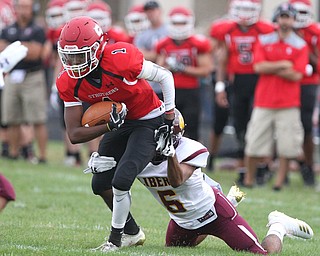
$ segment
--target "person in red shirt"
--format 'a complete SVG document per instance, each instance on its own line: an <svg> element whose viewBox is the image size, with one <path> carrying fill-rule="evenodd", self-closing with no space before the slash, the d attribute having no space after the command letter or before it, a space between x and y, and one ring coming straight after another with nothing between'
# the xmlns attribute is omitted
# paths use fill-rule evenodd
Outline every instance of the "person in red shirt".
<svg viewBox="0 0 320 256"><path fill-rule="evenodd" d="M232 0L230 3L228 19L223 19L213 23L210 29L210 36L214 39L219 41L219 55L216 73L215 96L217 106L215 110L225 112L216 122L223 121L224 125L220 125L214 124L215 133L212 142L212 148L215 149L219 143L224 126L228 119L224 116L229 113L225 109L230 107L230 110L238 144L238 153L237 151L239 177L238 181L239 185L243 185L243 179L245 170L244 165L244 153L245 141L244 139L248 122L251 116L254 93L258 77L253 68L253 50L259 35L269 33L274 31L274 27L271 23L260 20L261 4L261 0ZM224 81L227 79L231 86L227 90L232 90L231 103L228 99ZM261 171L267 168L266 164L262 163L260 167ZM263 183L263 177L259 183ZM216 152L212 152L213 157Z"/></svg>
<svg viewBox="0 0 320 256"><path fill-rule="evenodd" d="M247 159L246 165L247 169L244 182L246 186L254 186L254 176L259 158L264 157L272 156L274 147L274 139L276 136L276 149L279 160L279 166L274 186L274 190L279 190L281 189L287 173L289 160L298 157L301 151L303 136L302 126L300 118L300 81L305 73L305 70L308 63L308 47L304 40L295 33L293 29L296 12L292 5L288 3L283 3L275 10L274 19L278 24L278 28L276 32L259 36L259 41L254 50L254 70L260 75L256 89L254 99L254 107L251 119L248 125L248 130L246 136L246 146L245 151Z"/></svg>
<svg viewBox="0 0 320 256"><path fill-rule="evenodd" d="M305 185L310 186L315 185L315 175L313 169L314 160L313 159L314 150L313 135L313 123L312 118L316 100L317 89L319 82L319 74L317 71L317 65L319 57L320 25L312 20L312 8L310 0L291 0L290 2L297 11L296 21L294 25L296 33L302 37L307 43L309 51L309 64L312 68L312 73L304 76L301 82L301 118L304 130L304 135L303 152L304 158L299 160L300 169Z"/></svg>
<svg viewBox="0 0 320 256"><path fill-rule="evenodd" d="M168 36L160 40L156 45L157 59L158 64L167 68L172 71L175 83L176 97L176 103L177 107L183 114L187 123L186 136L196 140L199 138L199 122L201 109L200 106L200 95L199 78L208 76L211 72L213 67L211 57L212 46L209 39L202 35L195 35L193 31L194 27L194 16L190 10L183 7L175 7L170 11L169 16Z"/></svg>
<svg viewBox="0 0 320 256"><path fill-rule="evenodd" d="M171 155L174 151L171 138L174 115L175 100L174 81L170 71L144 59L143 54L132 44L121 42L109 45L107 36L95 20L86 16L81 16L70 21L63 27L58 44L58 53L64 68L56 81L58 92L65 105L65 122L68 135L72 143L82 143L104 135L99 145L99 150L92 155L91 162L99 162L99 158L108 157L115 160L112 169L108 170L103 164L100 168L93 168L92 187L94 194L101 196L112 212L112 224L111 233L107 241L96 249L106 252L116 250L124 246L143 244L145 237L144 233L137 225L129 211L131 199L130 190L136 177L152 159L157 151ZM122 103L122 109L120 113L116 113L116 104L114 106L109 123L90 127L82 127L81 122L83 111L83 102L91 104L108 100ZM160 100L146 80L159 82L163 92L164 103Z"/></svg>

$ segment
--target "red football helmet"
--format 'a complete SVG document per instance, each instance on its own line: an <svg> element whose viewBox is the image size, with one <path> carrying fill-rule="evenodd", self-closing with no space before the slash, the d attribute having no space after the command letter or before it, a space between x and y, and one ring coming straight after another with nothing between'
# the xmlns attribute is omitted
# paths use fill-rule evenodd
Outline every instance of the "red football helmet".
<svg viewBox="0 0 320 256"><path fill-rule="evenodd" d="M86 11L86 15L87 15L97 21L100 26L104 32L106 32L110 29L112 22L111 14L112 14L110 6L106 3L102 1L95 1L88 5Z"/></svg>
<svg viewBox="0 0 320 256"><path fill-rule="evenodd" d="M302 28L306 27L312 22L313 18L312 8L311 1L309 0L290 0L290 2L292 5L296 10L297 11L296 16L294 27L297 28Z"/></svg>
<svg viewBox="0 0 320 256"><path fill-rule="evenodd" d="M63 25L64 25L66 21L64 13L64 7L65 1L63 0L50 0L47 5L47 10L46 8L45 16L48 27L55 29L59 28Z"/></svg>
<svg viewBox="0 0 320 256"><path fill-rule="evenodd" d="M88 4L88 1L86 0L67 0L65 4L65 9L64 7L66 21L68 21L72 19L73 18L80 16L85 15L85 11Z"/></svg>
<svg viewBox="0 0 320 256"><path fill-rule="evenodd" d="M133 36L142 31L146 30L150 25L150 23L144 11L143 6L144 5L136 5L131 8L128 13L125 17L124 20L126 28L128 32L131 36Z"/></svg>
<svg viewBox="0 0 320 256"><path fill-rule="evenodd" d="M0 32L5 27L14 23L16 19L15 14L13 7L12 1L8 0L6 0L0 2Z"/></svg>
<svg viewBox="0 0 320 256"><path fill-rule="evenodd" d="M231 0L229 8L229 12L230 18L237 22L238 24L242 25L249 26L254 24L259 20L262 7L261 0Z"/></svg>
<svg viewBox="0 0 320 256"><path fill-rule="evenodd" d="M66 23L61 32L58 44L58 51L60 59L69 76L76 79L84 77L98 66L102 53L107 42L106 35L96 21L89 17L85 16L80 16L73 19Z"/></svg>
<svg viewBox="0 0 320 256"><path fill-rule="evenodd" d="M193 13L188 9L184 7L175 7L170 11L169 15L168 36L173 39L176 40L183 40L188 38L193 34L194 28L194 22L195 22Z"/></svg>

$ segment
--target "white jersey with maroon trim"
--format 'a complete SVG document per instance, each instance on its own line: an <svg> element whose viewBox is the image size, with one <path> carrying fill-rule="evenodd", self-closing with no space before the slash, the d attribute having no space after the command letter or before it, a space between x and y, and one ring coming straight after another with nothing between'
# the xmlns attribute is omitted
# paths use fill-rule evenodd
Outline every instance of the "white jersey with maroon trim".
<svg viewBox="0 0 320 256"><path fill-rule="evenodd" d="M207 163L208 151L206 147L199 142L183 137L179 143L180 143L176 150L176 155L179 163L186 163L196 167L198 167L189 179L176 189L171 186L167 177L167 160L158 165L148 164L146 168L137 176L139 180L167 210L171 218L180 226L187 229L196 229L203 226L217 218L216 212L214 206L215 196L211 187L204 181L203 174L201 171L201 167L205 167Z"/></svg>

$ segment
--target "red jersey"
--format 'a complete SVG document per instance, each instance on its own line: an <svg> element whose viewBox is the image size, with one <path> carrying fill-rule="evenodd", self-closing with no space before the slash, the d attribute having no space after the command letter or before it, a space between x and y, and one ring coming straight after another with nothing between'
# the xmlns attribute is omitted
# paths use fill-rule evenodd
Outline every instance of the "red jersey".
<svg viewBox="0 0 320 256"><path fill-rule="evenodd" d="M316 55L317 56L319 55L320 47L320 25L317 23L311 23L310 25L304 28L297 30L298 35L300 35L306 42L308 46L309 52ZM312 85L316 84L316 86L319 82L319 75L316 69L313 73L311 76L304 76L304 77L301 82L301 85Z"/></svg>
<svg viewBox="0 0 320 256"><path fill-rule="evenodd" d="M197 60L198 54L203 54L211 52L212 46L210 40L204 36L200 35L195 35L183 41L183 43L178 45L170 38L166 37L159 41L156 45L156 52L159 54L163 54L167 57L174 57L180 62L187 66L198 66ZM198 78L194 76L189 75L182 73L173 73L175 88L184 89L193 89L199 87Z"/></svg>
<svg viewBox="0 0 320 256"><path fill-rule="evenodd" d="M306 65L308 64L308 49L307 45L303 39L293 32L284 41L279 39L277 31L270 34L259 37L259 41L256 45L254 52L255 59L255 63L266 61L272 61L287 60L293 62L293 69L298 72L304 74ZM255 107L274 108L279 108L300 107L300 81L290 81L273 74L260 74L256 89L255 88L254 105Z"/></svg>
<svg viewBox="0 0 320 256"><path fill-rule="evenodd" d="M254 74L253 65L253 50L256 43L257 39L260 34L265 34L273 32L275 28L272 24L263 21L259 21L251 26L245 31L241 30L240 26L234 21L230 20L219 20L211 25L210 32L210 36L220 41L224 41L228 48L229 53L229 57L228 61L227 68L229 74Z"/></svg>
<svg viewBox="0 0 320 256"><path fill-rule="evenodd" d="M48 29L46 34L46 38L52 43L54 49L57 50L57 43L59 39L61 31L62 31L63 26L61 26L61 27L57 29L49 28Z"/></svg>
<svg viewBox="0 0 320 256"><path fill-rule="evenodd" d="M116 27L112 27L107 31L108 39L109 37L108 44L113 44L117 42L130 42L130 40L128 36L125 31L120 28Z"/></svg>
<svg viewBox="0 0 320 256"><path fill-rule="evenodd" d="M121 42L110 45L107 45L104 50L103 55L98 68L90 73L85 77L81 79L74 79L69 77L65 70L59 76L56 81L57 88L61 99L65 102L86 102L92 104L101 101L110 100L127 104L128 113L125 119L138 119L146 115L153 110L160 107L162 103L146 80L135 78L141 73L144 58L142 53L136 47L131 44ZM93 73L97 74L98 71L99 76L93 76Z"/></svg>

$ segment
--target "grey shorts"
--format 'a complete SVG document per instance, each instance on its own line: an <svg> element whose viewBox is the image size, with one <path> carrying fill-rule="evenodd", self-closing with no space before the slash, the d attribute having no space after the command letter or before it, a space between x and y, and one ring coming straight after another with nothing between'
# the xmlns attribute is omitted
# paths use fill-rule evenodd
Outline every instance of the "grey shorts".
<svg viewBox="0 0 320 256"><path fill-rule="evenodd" d="M20 83L14 82L12 78L9 73L5 79L5 86L2 93L2 122L9 125L14 124L20 124L24 123L37 124L45 123L47 120L47 95L45 81L44 71L40 70L40 71L31 72L26 74L22 82Z"/></svg>
<svg viewBox="0 0 320 256"><path fill-rule="evenodd" d="M298 108L272 109L260 108L254 108L251 118L248 125L246 136L246 144L245 151L246 155L254 157L259 157L272 156L275 148L279 156L289 158L294 158L300 155L302 151L303 135L303 130L300 118L300 109Z"/></svg>

